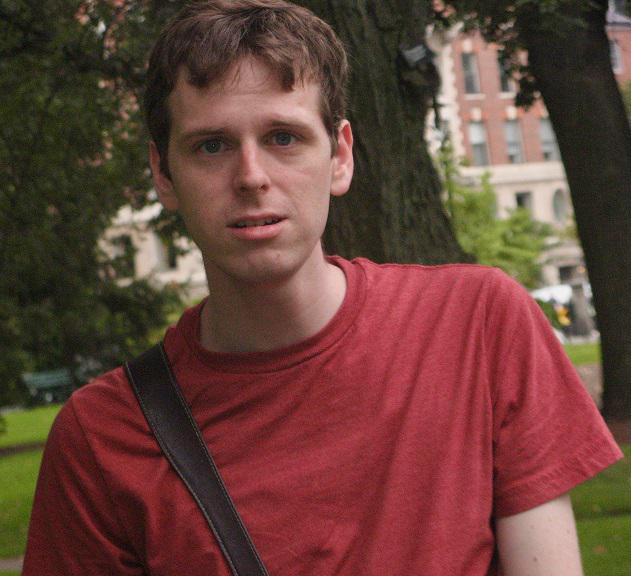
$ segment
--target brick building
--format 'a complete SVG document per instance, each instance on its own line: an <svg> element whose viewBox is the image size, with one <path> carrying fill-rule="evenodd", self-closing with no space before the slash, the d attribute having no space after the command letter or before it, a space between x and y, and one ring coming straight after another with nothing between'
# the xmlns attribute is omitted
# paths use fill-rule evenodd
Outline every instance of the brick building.
<svg viewBox="0 0 631 576"><path fill-rule="evenodd" d="M443 126L448 130L457 156L466 159L468 165L462 169L462 175L473 182L478 181L483 173L488 172L497 195L498 213L500 217L516 207L525 207L531 211L535 219L553 224L561 230L571 222L571 201L553 130L544 105L539 101L527 111L514 107L515 84L503 71L498 58L498 46L486 44L478 33L464 34L454 32L441 38L433 37L430 44L438 54L437 62L442 76L442 92L439 99ZM624 0L610 2L607 31L610 41L613 70L621 85L631 81L631 18L622 13ZM546 251L543 270L543 283L552 284L567 281L584 274L581 251L575 242L558 241ZM433 145L437 145L438 134L434 134Z"/></svg>

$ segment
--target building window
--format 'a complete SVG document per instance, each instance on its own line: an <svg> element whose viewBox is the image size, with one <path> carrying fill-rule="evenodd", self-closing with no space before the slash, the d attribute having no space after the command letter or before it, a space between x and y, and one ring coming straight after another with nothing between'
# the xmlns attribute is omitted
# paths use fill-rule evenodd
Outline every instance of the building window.
<svg viewBox="0 0 631 576"><path fill-rule="evenodd" d="M557 189L554 193L552 202L553 204L553 210L554 216L556 221L560 223L564 223L567 218L569 209L568 203L567 196L566 192L562 189Z"/></svg>
<svg viewBox="0 0 631 576"><path fill-rule="evenodd" d="M624 68L622 56L622 52L618 43L615 39L610 39L609 42L611 63L614 73L618 74L622 72Z"/></svg>
<svg viewBox="0 0 631 576"><path fill-rule="evenodd" d="M477 58L475 53L462 53L462 64L464 75L465 94L478 94L481 92L480 87L480 83L477 62Z"/></svg>
<svg viewBox="0 0 631 576"><path fill-rule="evenodd" d="M626 0L612 0L614 1L609 4L612 4L611 8L616 12L622 15L627 15L628 13L627 5L626 4Z"/></svg>
<svg viewBox="0 0 631 576"><path fill-rule="evenodd" d="M510 163L520 163L524 161L523 154L523 150L521 132L520 126L518 120L514 119L505 121L504 125L504 129L507 148L507 155Z"/></svg>
<svg viewBox="0 0 631 576"><path fill-rule="evenodd" d="M554 131L549 118L541 118L539 130L540 134L540 140L543 158L547 161L556 161L560 160L560 155Z"/></svg>
<svg viewBox="0 0 631 576"><path fill-rule="evenodd" d="M522 191L520 192L516 192L515 197L516 204L517 208L522 208L532 212L532 192L528 191Z"/></svg>
<svg viewBox="0 0 631 576"><path fill-rule="evenodd" d="M477 166L489 165L489 158L487 142L486 128L482 122L474 121L476 122L470 122L468 127L469 131L469 138L472 150L473 164Z"/></svg>
<svg viewBox="0 0 631 576"><path fill-rule="evenodd" d="M502 58L498 55L498 65L500 84L500 89L502 93L514 93L514 83L505 64L503 63Z"/></svg>

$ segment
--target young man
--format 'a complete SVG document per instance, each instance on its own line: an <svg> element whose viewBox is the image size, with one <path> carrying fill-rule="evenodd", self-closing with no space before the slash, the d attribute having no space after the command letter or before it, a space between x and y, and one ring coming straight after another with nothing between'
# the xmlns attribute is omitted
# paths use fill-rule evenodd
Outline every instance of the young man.
<svg viewBox="0 0 631 576"><path fill-rule="evenodd" d="M173 370L240 513L271 575L488 575L579 575L581 566L568 490L618 459L620 453L539 310L520 287L496 270L466 264L432 267L383 265L324 256L320 241L331 197L347 193L353 172L351 127L344 117L345 53L331 29L308 11L279 0L207 0L185 9L160 36L149 65L146 110L152 138L150 157L157 192L166 209L179 211L204 257L210 295L166 333L165 345ZM121 368L77 391L58 416L45 451L31 524L24 574L229 575L229 570L200 510L159 450Z"/></svg>

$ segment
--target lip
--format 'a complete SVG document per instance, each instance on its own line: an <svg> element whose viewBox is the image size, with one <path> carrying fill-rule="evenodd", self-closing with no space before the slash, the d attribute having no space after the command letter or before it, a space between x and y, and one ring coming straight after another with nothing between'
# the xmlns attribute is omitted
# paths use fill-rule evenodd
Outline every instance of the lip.
<svg viewBox="0 0 631 576"><path fill-rule="evenodd" d="M237 227L239 223L250 222L261 222L277 220L279 221L285 219L285 216L277 213L267 212L262 212L258 213L244 213L232 218L228 223L228 227L233 228Z"/></svg>
<svg viewBox="0 0 631 576"><path fill-rule="evenodd" d="M243 240L263 240L273 238L279 234L286 220L286 218L277 214L267 213L265 214L246 214L233 219L229 224L228 228L233 236Z"/></svg>

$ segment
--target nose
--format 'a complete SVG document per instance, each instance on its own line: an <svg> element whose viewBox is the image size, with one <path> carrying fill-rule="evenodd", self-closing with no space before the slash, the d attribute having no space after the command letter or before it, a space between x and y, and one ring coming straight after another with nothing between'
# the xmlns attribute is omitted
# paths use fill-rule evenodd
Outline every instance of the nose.
<svg viewBox="0 0 631 576"><path fill-rule="evenodd" d="M241 192L254 192L268 190L270 183L269 176L265 166L264 151L260 149L256 143L244 142L240 148L238 158L238 164L236 168L234 182L235 189Z"/></svg>

